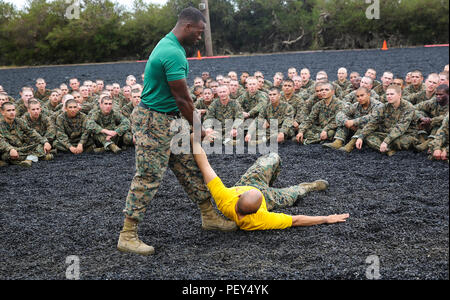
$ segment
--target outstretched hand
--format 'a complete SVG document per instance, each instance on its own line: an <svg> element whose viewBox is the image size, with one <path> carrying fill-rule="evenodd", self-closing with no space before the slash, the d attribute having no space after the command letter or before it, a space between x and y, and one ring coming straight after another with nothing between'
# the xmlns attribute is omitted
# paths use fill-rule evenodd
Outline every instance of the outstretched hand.
<svg viewBox="0 0 450 300"><path fill-rule="evenodd" d="M345 214L336 214L327 216L327 224L332 224L337 223L346 222L346 219L349 218L349 214L347 213Z"/></svg>

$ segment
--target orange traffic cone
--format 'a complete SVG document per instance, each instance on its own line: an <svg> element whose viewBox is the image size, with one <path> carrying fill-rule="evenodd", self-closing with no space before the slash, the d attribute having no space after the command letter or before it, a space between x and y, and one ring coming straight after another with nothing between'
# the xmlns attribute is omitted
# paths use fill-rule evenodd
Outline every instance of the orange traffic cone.
<svg viewBox="0 0 450 300"><path fill-rule="evenodd" d="M199 49L198 51L197 56L198 59L202 59L201 53Z"/></svg>
<svg viewBox="0 0 450 300"><path fill-rule="evenodd" d="M387 43L387 42L388 41L384 40L383 46L381 50L385 50L384 51L388 50Z"/></svg>

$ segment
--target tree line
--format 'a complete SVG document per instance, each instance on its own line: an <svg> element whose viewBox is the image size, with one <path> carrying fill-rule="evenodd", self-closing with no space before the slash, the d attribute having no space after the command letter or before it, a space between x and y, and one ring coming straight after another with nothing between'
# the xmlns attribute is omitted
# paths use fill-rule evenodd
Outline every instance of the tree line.
<svg viewBox="0 0 450 300"><path fill-rule="evenodd" d="M388 41L390 47L402 47L419 45L449 43L449 0L238 0L209 0L210 15L214 52L218 55L227 54L264 53L306 50L380 48L384 40ZM71 10L66 0L28 0L28 4L21 11L11 4L0 0L0 65L28 65L81 63L123 60L146 59L161 38L173 28L179 12L187 6L198 7L200 0L170 0L163 6L147 4L142 0L135 0L130 10L110 0L79 0L80 5ZM204 51L204 45L199 45L197 49L188 49L188 55L192 55L198 50Z"/></svg>

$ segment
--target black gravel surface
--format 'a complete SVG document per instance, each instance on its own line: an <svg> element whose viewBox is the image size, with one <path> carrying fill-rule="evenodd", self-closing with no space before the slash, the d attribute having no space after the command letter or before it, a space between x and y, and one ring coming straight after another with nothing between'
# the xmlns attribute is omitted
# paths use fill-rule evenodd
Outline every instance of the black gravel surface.
<svg viewBox="0 0 450 300"><path fill-rule="evenodd" d="M223 280L322 279L369 279L373 278L390 279L448 279L449 245L449 178L448 163L429 161L425 153L401 152L390 158L368 149L348 154L326 149L319 145L300 146L290 142L278 147L284 166L275 186L282 187L324 178L330 182L330 190L310 194L293 207L279 210L288 214L322 215L347 212L351 215L346 223L275 231L222 233L202 231L199 210L187 197L172 172L168 171L139 231L140 237L156 248L156 254L148 257L120 253L115 248L123 220L122 210L134 171L134 149L129 149L119 154L84 154L80 156L59 153L54 161L37 163L30 169L11 166L0 169L0 279L66 279L66 272L73 265L65 260L73 255L79 258L80 279L132 279ZM326 70L334 81L338 67L346 66L349 70L363 72L373 66L380 73L388 69L403 76L409 70L419 68L426 74L439 71L448 63L448 48L413 48L407 49L331 52L299 53L197 61L191 62L191 80L205 69L215 75L234 70L240 72L262 70L269 79L277 71L286 72L290 66L311 68L313 74L322 69ZM21 86L34 83L35 78L44 77L52 88L74 76L82 80L102 78L107 82L123 83L128 74L139 76L143 71L144 63L115 64L0 70L0 84L14 96ZM210 155L212 165L227 186L232 186L259 156L246 154L218 155Z"/></svg>

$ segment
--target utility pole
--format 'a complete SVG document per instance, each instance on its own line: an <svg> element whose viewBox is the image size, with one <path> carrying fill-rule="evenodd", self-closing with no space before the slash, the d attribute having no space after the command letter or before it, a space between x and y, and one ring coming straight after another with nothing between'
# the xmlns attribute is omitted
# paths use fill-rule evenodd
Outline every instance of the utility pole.
<svg viewBox="0 0 450 300"><path fill-rule="evenodd" d="M208 0L202 0L202 1L199 6L200 11L202 11L202 12L205 17L207 23L206 26L204 33L205 38L206 56L210 56L209 57L213 56L213 51L212 40L211 29L209 11Z"/></svg>

